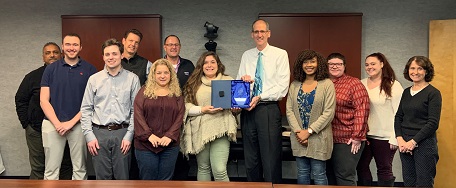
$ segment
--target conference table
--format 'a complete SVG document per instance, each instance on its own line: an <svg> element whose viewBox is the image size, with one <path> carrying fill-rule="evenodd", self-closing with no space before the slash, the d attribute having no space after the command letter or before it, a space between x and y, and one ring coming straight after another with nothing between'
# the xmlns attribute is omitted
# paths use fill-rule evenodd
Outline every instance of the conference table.
<svg viewBox="0 0 456 188"><path fill-rule="evenodd" d="M157 181L135 180L37 180L15 179L0 179L0 187L11 188L145 188L149 187L158 188L273 188L272 183L268 182L210 182L188 181Z"/></svg>
<svg viewBox="0 0 456 188"><path fill-rule="evenodd" d="M317 187L314 185L279 184L273 184L269 182L211 182L189 181L169 181L125 180L39 180L17 179L0 179L0 187L11 188L145 188L149 187L158 188L294 188ZM348 188L351 186L337 186L330 185L326 186L316 186L322 188Z"/></svg>

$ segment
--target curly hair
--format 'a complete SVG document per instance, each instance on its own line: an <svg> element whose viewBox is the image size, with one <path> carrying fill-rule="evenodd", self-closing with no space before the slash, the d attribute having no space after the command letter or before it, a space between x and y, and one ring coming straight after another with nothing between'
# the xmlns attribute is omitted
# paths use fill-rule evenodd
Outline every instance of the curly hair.
<svg viewBox="0 0 456 188"><path fill-rule="evenodd" d="M382 73L381 77L380 92L381 94L382 90L383 90L388 97L392 97L392 89L391 89L393 84L396 79L396 75L395 75L394 71L391 66L384 54L377 52L378 53L373 53L367 56L366 59L370 57L374 57L378 59L381 62L383 62Z"/></svg>
<svg viewBox="0 0 456 188"><path fill-rule="evenodd" d="M155 77L157 65L166 65L170 73L170 80L168 84L168 89L169 87L170 92L167 96L177 96L177 97L181 96L181 92L177 76L172 65L168 60L164 59L157 59L152 65L145 85L144 96L152 99L156 99L158 95L154 95L157 87L157 83Z"/></svg>
<svg viewBox="0 0 456 188"><path fill-rule="evenodd" d="M409 75L409 69L412 62L415 61L417 65L422 67L425 71L426 72L425 77L425 81L427 82L431 82L435 74L433 65L429 58L422 56L412 56L408 61L404 69L403 76L404 74L404 78L408 80L413 82Z"/></svg>
<svg viewBox="0 0 456 188"><path fill-rule="evenodd" d="M195 105L199 105L196 99L196 93L202 83L201 79L204 75L203 68L204 63L205 65L205 60L207 56L213 56L217 63L218 69L216 73L216 76L220 74L225 75L225 67L220 60L218 55L214 52L210 51L203 53L198 60L194 70L184 87L183 91L185 98L185 102L187 103L191 103Z"/></svg>
<svg viewBox="0 0 456 188"><path fill-rule="evenodd" d="M328 65L327 66L326 60L322 55L315 51L311 50L304 50L299 53L294 65L294 71L293 69L294 79L303 83L306 78L306 74L303 69L303 64L307 61L311 60L316 57L317 59L317 70L316 70L314 79L318 81L323 80L330 77L329 76Z"/></svg>

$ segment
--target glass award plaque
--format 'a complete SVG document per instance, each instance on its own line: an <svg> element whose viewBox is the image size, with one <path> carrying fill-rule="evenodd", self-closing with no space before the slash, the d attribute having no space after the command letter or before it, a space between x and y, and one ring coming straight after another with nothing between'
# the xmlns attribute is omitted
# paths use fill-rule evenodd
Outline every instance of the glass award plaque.
<svg viewBox="0 0 456 188"><path fill-rule="evenodd" d="M211 94L211 101L212 105L216 108L230 109L231 108L248 108L251 100L250 95L250 82L245 82L241 80L213 80L211 84L212 93Z"/></svg>
<svg viewBox="0 0 456 188"><path fill-rule="evenodd" d="M249 108L250 100L250 84L249 82L245 82L241 80L232 80L231 83L231 105L232 107L243 108Z"/></svg>

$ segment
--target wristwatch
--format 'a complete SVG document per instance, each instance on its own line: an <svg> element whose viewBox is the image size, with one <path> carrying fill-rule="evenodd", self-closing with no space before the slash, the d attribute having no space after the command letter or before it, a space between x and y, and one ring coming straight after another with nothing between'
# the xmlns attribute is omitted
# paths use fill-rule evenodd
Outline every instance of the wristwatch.
<svg viewBox="0 0 456 188"><path fill-rule="evenodd" d="M313 130L310 128L307 129L309 134L313 134Z"/></svg>

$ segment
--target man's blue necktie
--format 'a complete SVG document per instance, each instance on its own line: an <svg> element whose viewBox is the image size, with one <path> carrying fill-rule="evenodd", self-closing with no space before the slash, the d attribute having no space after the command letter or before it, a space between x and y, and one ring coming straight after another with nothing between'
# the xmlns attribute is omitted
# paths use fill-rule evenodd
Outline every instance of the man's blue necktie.
<svg viewBox="0 0 456 188"><path fill-rule="evenodd" d="M261 94L262 92L263 87L263 83L262 82L264 78L264 74L263 72L264 70L262 60L262 52L259 52L258 55L257 65L256 68L254 84L253 91L253 96L257 96Z"/></svg>

